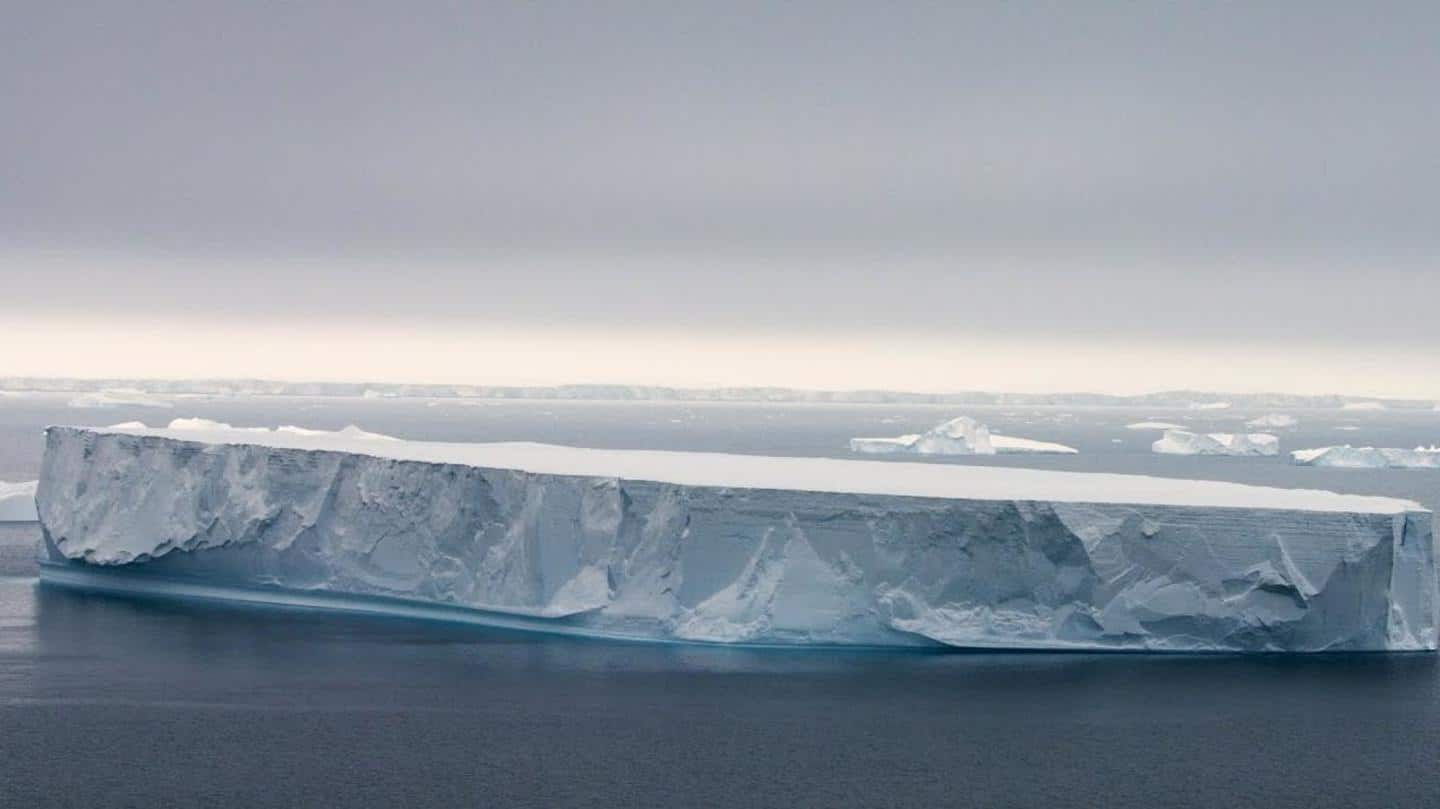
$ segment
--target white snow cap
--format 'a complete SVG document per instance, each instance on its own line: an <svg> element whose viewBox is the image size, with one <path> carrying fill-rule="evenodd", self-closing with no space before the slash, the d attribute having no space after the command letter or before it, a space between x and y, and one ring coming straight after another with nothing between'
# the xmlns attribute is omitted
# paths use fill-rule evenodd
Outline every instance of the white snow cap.
<svg viewBox="0 0 1440 809"><path fill-rule="evenodd" d="M1307 511L1385 513L1425 510L1413 500L1256 486L1224 482L1127 475L924 463L899 463L800 457L775 457L695 452L593 449L520 442L475 444L387 440L323 431L314 434L264 429L118 429L74 428L96 432L159 437L218 445L244 445L343 452L374 457L551 474L662 482L692 486L952 498L1269 508Z"/></svg>

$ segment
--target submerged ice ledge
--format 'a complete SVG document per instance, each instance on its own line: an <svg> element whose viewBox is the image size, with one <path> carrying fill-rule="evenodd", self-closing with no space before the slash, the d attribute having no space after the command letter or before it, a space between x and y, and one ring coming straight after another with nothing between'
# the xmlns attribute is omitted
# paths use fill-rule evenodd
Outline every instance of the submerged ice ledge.
<svg viewBox="0 0 1440 809"><path fill-rule="evenodd" d="M269 593L261 598L408 604L408 609L460 610L484 623L487 615L521 616L531 628L638 639L774 644L951 645L979 647L1286 651L1433 649L1437 640L1431 514L1410 501L1140 477L880 462L593 450L522 444L432 444L308 431L233 430L214 425L162 431L128 425L107 431L51 428L38 498L50 578L158 582L216 592Z"/></svg>

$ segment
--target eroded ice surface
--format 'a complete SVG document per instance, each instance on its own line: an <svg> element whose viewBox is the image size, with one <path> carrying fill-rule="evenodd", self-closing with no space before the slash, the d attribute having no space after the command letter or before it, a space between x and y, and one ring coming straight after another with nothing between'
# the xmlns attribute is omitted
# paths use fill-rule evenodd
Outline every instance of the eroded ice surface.
<svg viewBox="0 0 1440 809"><path fill-rule="evenodd" d="M1152 451L1159 454L1184 455L1267 456L1278 455L1278 438L1273 435L1260 433L1244 434L1217 433L1203 434L1180 430L1166 430L1161 439L1152 444Z"/></svg>
<svg viewBox="0 0 1440 809"><path fill-rule="evenodd" d="M562 631L643 639L730 643L932 645L1034 648L1291 650L1434 648L1436 600L1430 513L1410 501L1207 482L929 464L597 450L527 444L465 445L382 440L329 433L211 428L167 430L51 428L38 497L51 581L220 589L278 602L385 597L400 610L430 605Z"/></svg>

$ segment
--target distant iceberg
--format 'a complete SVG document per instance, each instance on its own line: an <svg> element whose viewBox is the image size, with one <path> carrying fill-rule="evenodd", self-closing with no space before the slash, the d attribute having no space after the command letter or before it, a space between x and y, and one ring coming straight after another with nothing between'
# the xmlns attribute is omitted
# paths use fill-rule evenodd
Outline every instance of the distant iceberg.
<svg viewBox="0 0 1440 809"><path fill-rule="evenodd" d="M1353 411L1383 411L1388 409L1384 403L1376 401L1364 401L1362 402L1349 402L1342 405L1342 410Z"/></svg>
<svg viewBox="0 0 1440 809"><path fill-rule="evenodd" d="M1288 414L1272 413L1247 421L1245 425L1247 428L1264 430L1269 429L1293 429L1298 427L1299 422L1297 418Z"/></svg>
<svg viewBox="0 0 1440 809"><path fill-rule="evenodd" d="M1418 447L1412 450L1397 448L1353 447L1349 445L1344 445L1292 451L1291 455L1296 463L1302 465L1347 468L1377 469L1384 468L1428 469L1440 469L1440 446Z"/></svg>
<svg viewBox="0 0 1440 809"><path fill-rule="evenodd" d="M1232 404L1227 401L1219 401L1215 402L1191 403L1189 407L1193 410L1226 410L1231 408Z"/></svg>
<svg viewBox="0 0 1440 809"><path fill-rule="evenodd" d="M1144 421L1127 424L1125 428L1129 430L1182 430L1186 429L1185 425L1178 424L1160 421Z"/></svg>
<svg viewBox="0 0 1440 809"><path fill-rule="evenodd" d="M849 446L853 452L871 454L980 455L1032 453L1073 454L1078 450L1066 445L992 433L988 427L969 417L961 416L942 423L924 433L875 438L860 437L851 439Z"/></svg>
<svg viewBox="0 0 1440 809"><path fill-rule="evenodd" d="M84 409L123 407L172 408L172 403L166 400L136 389L107 389L96 392L83 393L70 399L68 403L68 407Z"/></svg>
<svg viewBox="0 0 1440 809"><path fill-rule="evenodd" d="M35 502L38 481L14 483L0 481L0 522L32 522L38 520Z"/></svg>
<svg viewBox="0 0 1440 809"><path fill-rule="evenodd" d="M272 429L265 427L235 427L227 423L201 418L178 418L172 420L165 429L184 432L211 432L218 431L263 434L272 433L311 437L333 437L371 441L398 441L395 437L366 431L352 424L337 431L306 428L290 425L283 425ZM149 429L143 422L132 421L113 425L104 429L120 431Z"/></svg>
<svg viewBox="0 0 1440 809"><path fill-rule="evenodd" d="M1152 444L1152 451L1159 454L1182 455L1263 456L1278 456L1278 437L1263 433L1241 434L1217 433L1202 434L1179 430L1167 430L1161 439Z"/></svg>

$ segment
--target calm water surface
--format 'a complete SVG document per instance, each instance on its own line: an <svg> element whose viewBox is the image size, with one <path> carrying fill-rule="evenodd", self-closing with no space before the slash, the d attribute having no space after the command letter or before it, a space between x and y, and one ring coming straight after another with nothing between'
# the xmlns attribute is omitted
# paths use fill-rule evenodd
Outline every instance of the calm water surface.
<svg viewBox="0 0 1440 809"><path fill-rule="evenodd" d="M1440 663L1431 654L1280 657L755 651L592 642L450 626L289 610L221 607L98 596L38 586L33 560L36 525L0 525L0 807L217 806L595 806L1440 806ZM893 434L922 428L955 412L919 407L620 405L521 403L473 407L415 402L225 401L187 403L172 410L70 411L53 399L0 402L0 479L22 479L38 472L40 426L199 415L244 424L296 423L325 428L351 423L405 437L462 440L516 438L584 444L844 456L844 440L854 434ZM1121 430L1124 423L1172 412L994 410L981 418L1021 435L1076 445L1079 458L1001 459L1000 463L1229 479L1440 500L1440 474L1297 469L1268 459L1158 459L1144 451L1152 435ZM1287 449L1321 443L1414 443L1440 440L1435 414L1301 414L1302 430L1283 437ZM1209 429L1233 426L1239 415L1204 415Z"/></svg>

